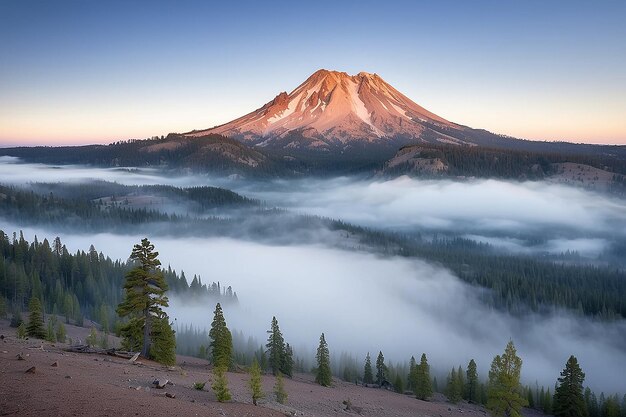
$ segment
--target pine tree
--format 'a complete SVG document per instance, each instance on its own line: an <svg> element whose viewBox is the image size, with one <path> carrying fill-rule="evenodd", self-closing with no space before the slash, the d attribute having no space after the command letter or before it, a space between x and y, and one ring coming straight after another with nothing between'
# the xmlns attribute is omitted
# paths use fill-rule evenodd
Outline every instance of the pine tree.
<svg viewBox="0 0 626 417"><path fill-rule="evenodd" d="M293 372L294 361L293 356L293 350L289 343L286 343L284 352L283 356L282 367L282 373L292 378Z"/></svg>
<svg viewBox="0 0 626 417"><path fill-rule="evenodd" d="M56 335L54 329L54 325L53 320L51 317L48 321L47 326L46 335L45 339L49 342L54 343L56 342Z"/></svg>
<svg viewBox="0 0 626 417"><path fill-rule="evenodd" d="M413 355L411 358L409 364L409 372L407 376L407 388L415 394L416 393L416 389L417 383L416 384L417 374L417 368L416 361Z"/></svg>
<svg viewBox="0 0 626 417"><path fill-rule="evenodd" d="M153 341L150 347L150 357L160 363L167 365L175 365L176 361L176 342L175 333L171 326L167 315L163 315L162 317L155 318L153 325L152 337Z"/></svg>
<svg viewBox="0 0 626 417"><path fill-rule="evenodd" d="M168 288L160 267L161 263L158 259L158 252L154 251L154 247L146 237L138 244L134 245L130 259L140 264L126 274L126 281L124 285L125 299L117 306L117 312L120 317L129 317L129 321L122 329L121 334L126 341L125 345L136 346L140 345L142 356L149 358L152 332L154 321L161 319L165 314L162 308L168 306L168 300L165 294Z"/></svg>
<svg viewBox="0 0 626 417"><path fill-rule="evenodd" d="M458 389L462 399L466 399L466 395L465 391L466 387L465 386L465 382L464 373L460 364L457 370L457 383Z"/></svg>
<svg viewBox="0 0 626 417"><path fill-rule="evenodd" d="M502 356L497 355L492 362L489 377L488 395L487 408L490 409L495 417L521 417L521 408L526 405L526 401L521 394L520 380L522 361L517 355L513 342L509 341Z"/></svg>
<svg viewBox="0 0 626 417"><path fill-rule="evenodd" d="M276 381L274 387L274 392L276 401L281 404L285 404L287 400L288 396L284 386L284 381L281 373L279 372L276 376Z"/></svg>
<svg viewBox="0 0 626 417"><path fill-rule="evenodd" d="M17 330L17 338L19 339L23 339L26 337L27 333L26 325L23 321L18 325Z"/></svg>
<svg viewBox="0 0 626 417"><path fill-rule="evenodd" d="M561 373L561 377L558 380L558 385L554 394L552 411L555 417L587 417L588 413L583 395L583 385L585 374L581 369L576 358L572 355L568 360L564 369Z"/></svg>
<svg viewBox="0 0 626 417"><path fill-rule="evenodd" d="M371 363L371 358L369 352L368 352L366 356L364 368L364 373L363 382L366 384L373 384L374 380L373 375L373 371Z"/></svg>
<svg viewBox="0 0 626 417"><path fill-rule="evenodd" d="M214 366L227 369L231 366L233 353L232 335L226 324L222 309L220 303L217 303L214 313L214 317L209 334L211 341L209 346L210 350L211 359Z"/></svg>
<svg viewBox="0 0 626 417"><path fill-rule="evenodd" d="M447 378L446 395L449 401L456 404L461 400L461 392L459 384L459 380L457 376L457 370L453 367Z"/></svg>
<svg viewBox="0 0 626 417"><path fill-rule="evenodd" d="M394 388L396 393L398 393L402 394L404 391L404 389L402 379L399 373L395 375L397 376L396 377L394 383Z"/></svg>
<svg viewBox="0 0 626 417"><path fill-rule="evenodd" d="M214 392L218 401L223 402L231 400L231 394L228 388L228 382L226 376L226 368L222 366L214 366L213 371L214 377L214 381L212 385L212 389Z"/></svg>
<svg viewBox="0 0 626 417"><path fill-rule="evenodd" d="M466 372L467 382L467 390L466 388L467 396L466 394L467 400L471 403L477 403L479 399L477 395L478 383L477 367L473 358L468 364Z"/></svg>
<svg viewBox="0 0 626 417"><path fill-rule="evenodd" d="M433 392L431 383L430 372L430 367L427 361L428 360L424 352L421 357L420 364L416 368L416 398L422 400L426 400L431 397Z"/></svg>
<svg viewBox="0 0 626 417"><path fill-rule="evenodd" d="M376 362L376 381L379 386L383 386L382 385L386 378L387 368L384 362L384 357L382 351L379 351Z"/></svg>
<svg viewBox="0 0 626 417"><path fill-rule="evenodd" d="M45 339L46 333L44 326L41 303L37 297L32 297L29 304L29 319L28 323L26 327L26 332L29 337L34 337L40 339Z"/></svg>
<svg viewBox="0 0 626 417"><path fill-rule="evenodd" d="M331 385L332 379L330 365L329 349L325 339L324 333L321 333L320 340L316 355L317 365L317 369L316 376L315 380L318 384L326 387Z"/></svg>
<svg viewBox="0 0 626 417"><path fill-rule="evenodd" d="M272 317L271 329L266 332L269 333L268 341L266 345L268 356L268 362L273 374L275 375L279 372L290 377L292 376L293 364L293 353L291 348L288 343L285 342L279 327L276 317Z"/></svg>
<svg viewBox="0 0 626 417"><path fill-rule="evenodd" d="M261 370L257 361L255 357L249 370L250 379L249 382L249 386L251 390L253 404L256 406L258 400L264 397L264 394L262 390L261 375Z"/></svg>

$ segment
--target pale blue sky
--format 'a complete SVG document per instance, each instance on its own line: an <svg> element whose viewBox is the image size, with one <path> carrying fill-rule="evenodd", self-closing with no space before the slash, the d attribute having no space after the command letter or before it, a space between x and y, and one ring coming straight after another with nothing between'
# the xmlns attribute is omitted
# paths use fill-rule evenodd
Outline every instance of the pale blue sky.
<svg viewBox="0 0 626 417"><path fill-rule="evenodd" d="M402 1L230 2L216 5L203 1L60 1L0 0L0 144L65 143L89 143L146 137L203 128L223 123L257 108L282 91L290 91L320 67L354 73L361 71L375 72L419 104L454 122L524 138L626 144L626 1L534 1L514 2L492 1Z"/></svg>

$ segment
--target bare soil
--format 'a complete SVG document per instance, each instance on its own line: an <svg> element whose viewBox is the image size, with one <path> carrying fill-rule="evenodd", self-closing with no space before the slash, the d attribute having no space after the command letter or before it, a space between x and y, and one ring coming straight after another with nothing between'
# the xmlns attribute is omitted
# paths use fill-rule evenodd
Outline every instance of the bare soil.
<svg viewBox="0 0 626 417"><path fill-rule="evenodd" d="M194 358L179 356L177 366L167 367L140 358L134 365L124 358L103 355L66 352L68 344L53 344L39 340L19 340L7 320L0 320L0 334L4 336L0 343L0 416L251 416L318 416L361 415L366 416L481 417L487 415L483 408L465 403L454 405L447 403L441 396L430 402L420 401L412 397L384 390L359 386L335 379L333 387L327 388L315 384L311 375L299 374L292 379L284 378L288 399L285 405L277 404L272 395L275 380L273 376L263 376L263 388L267 396L257 406L253 406L247 383L248 375L243 372L232 372L227 374L233 400L225 403L218 403L211 389L212 376L210 367L206 361ZM85 339L90 329L67 326L74 340ZM172 382L163 389L154 388L154 379L166 379ZM207 382L204 390L200 391L193 388L195 382ZM346 410L345 400L351 403L351 410ZM35 373L24 372L34 366ZM25 360L16 359L20 352ZM170 399L165 393L175 396Z"/></svg>

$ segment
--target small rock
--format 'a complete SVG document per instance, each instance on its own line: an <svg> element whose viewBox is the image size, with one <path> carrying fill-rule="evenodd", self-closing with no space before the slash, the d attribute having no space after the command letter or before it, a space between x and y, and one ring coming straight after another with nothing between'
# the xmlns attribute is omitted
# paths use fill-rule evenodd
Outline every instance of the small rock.
<svg viewBox="0 0 626 417"><path fill-rule="evenodd" d="M169 385L173 386L174 384L174 383L168 380L166 380L167 385Z"/></svg>
<svg viewBox="0 0 626 417"><path fill-rule="evenodd" d="M25 360L24 355L23 357L22 353L20 353L16 355L18 361L19 360Z"/></svg>
<svg viewBox="0 0 626 417"><path fill-rule="evenodd" d="M51 366L54 367L59 367L59 365L58 361L56 361L52 363Z"/></svg>
<svg viewBox="0 0 626 417"><path fill-rule="evenodd" d="M0 335L0 340L4 340L5 336L4 335Z"/></svg>
<svg viewBox="0 0 626 417"><path fill-rule="evenodd" d="M66 379L70 379L73 378L69 375L66 375L65 377Z"/></svg>
<svg viewBox="0 0 626 417"><path fill-rule="evenodd" d="M92 359L95 361L99 361L99 359L97 358Z"/></svg>
<svg viewBox="0 0 626 417"><path fill-rule="evenodd" d="M135 388L137 391L141 390L141 386L138 386Z"/></svg>
<svg viewBox="0 0 626 417"><path fill-rule="evenodd" d="M3 354L8 354L8 351L2 351Z"/></svg>
<svg viewBox="0 0 626 417"><path fill-rule="evenodd" d="M34 374L36 371L36 367L34 366L30 368L25 371L25 373L27 373Z"/></svg>
<svg viewBox="0 0 626 417"><path fill-rule="evenodd" d="M153 381L153 385L155 385L155 387L159 389L163 389L168 383L169 381L166 379L160 380L158 379Z"/></svg>
<svg viewBox="0 0 626 417"><path fill-rule="evenodd" d="M165 393L166 397L174 399L175 397L175 395L176 394L167 392Z"/></svg>

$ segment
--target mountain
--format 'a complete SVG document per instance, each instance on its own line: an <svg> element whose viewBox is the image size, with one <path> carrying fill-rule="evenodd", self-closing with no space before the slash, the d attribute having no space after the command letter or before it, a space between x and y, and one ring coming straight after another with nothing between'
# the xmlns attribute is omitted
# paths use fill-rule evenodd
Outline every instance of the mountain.
<svg viewBox="0 0 626 417"><path fill-rule="evenodd" d="M382 79L379 75L364 72L351 76L344 72L322 70L317 71L290 93L283 92L259 109L223 125L209 129L185 133L189 137L199 137L212 133L221 134L252 145L277 149L304 148L328 151L336 147L343 148L354 143L393 145L396 149L400 145L416 141L463 144L468 142L458 135L467 128L451 122L421 107ZM458 133L450 135L450 131Z"/></svg>

